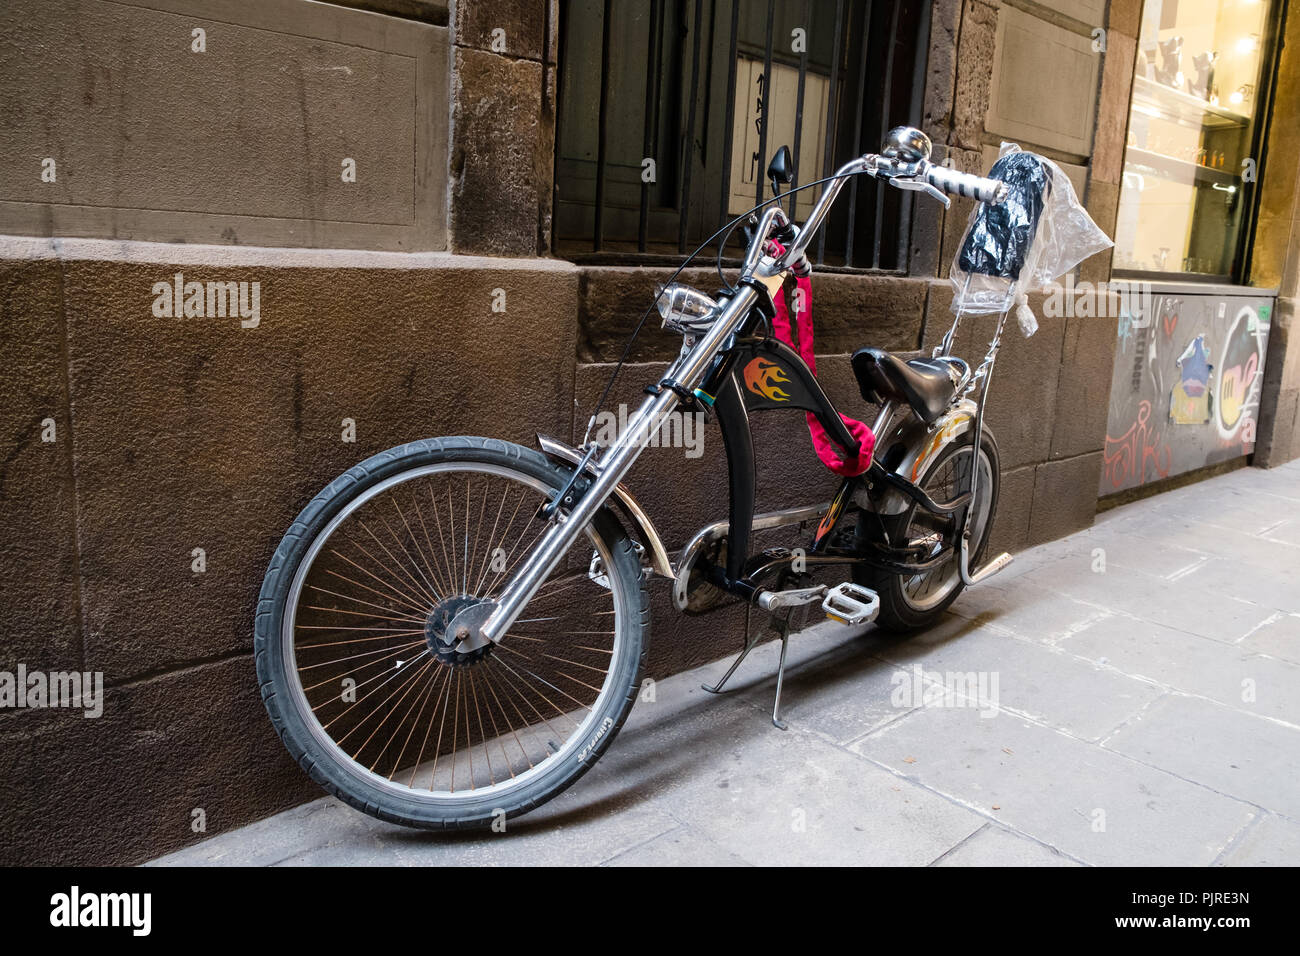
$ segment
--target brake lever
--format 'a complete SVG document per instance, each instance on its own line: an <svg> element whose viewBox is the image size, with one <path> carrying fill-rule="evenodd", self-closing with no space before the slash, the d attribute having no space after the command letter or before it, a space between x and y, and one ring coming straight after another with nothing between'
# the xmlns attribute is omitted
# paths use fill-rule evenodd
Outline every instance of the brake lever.
<svg viewBox="0 0 1300 956"><path fill-rule="evenodd" d="M950 208L951 199L939 189L930 183L923 180L896 178L889 178L888 182L895 187L904 190L923 192L943 203L945 209Z"/></svg>

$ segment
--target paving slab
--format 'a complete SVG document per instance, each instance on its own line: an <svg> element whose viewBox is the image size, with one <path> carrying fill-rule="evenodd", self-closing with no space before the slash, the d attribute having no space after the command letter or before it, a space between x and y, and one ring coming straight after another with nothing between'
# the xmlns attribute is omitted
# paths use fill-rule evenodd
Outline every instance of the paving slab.
<svg viewBox="0 0 1300 956"><path fill-rule="evenodd" d="M796 659L794 655L802 640L802 634L791 637L791 649L782 694L782 719L835 743L844 744L901 716L902 711L893 702L896 669L875 653L883 641L864 637L851 641L806 659ZM774 701L779 645L774 643L752 653L733 678L736 694L761 714L770 713Z"/></svg>
<svg viewBox="0 0 1300 956"><path fill-rule="evenodd" d="M1219 866L1283 866L1294 867L1300 864L1300 823L1271 814L1265 814L1252 822L1218 861Z"/></svg>
<svg viewBox="0 0 1300 956"><path fill-rule="evenodd" d="M547 820L525 817L509 822L506 834L489 831L447 834L406 829L369 818L334 798L325 797L307 805L155 860L151 865L172 866L323 866L346 865L380 866L527 865L594 865L678 826L677 821L661 809L629 799L605 808L607 814L566 815L558 800L550 804L557 809Z"/></svg>
<svg viewBox="0 0 1300 956"><path fill-rule="evenodd" d="M973 710L957 708L923 708L854 744L853 749L921 785L995 818L998 822L1081 861L1096 865L1210 865L1255 812L1248 804L1067 734L1011 715L984 720Z"/></svg>
<svg viewBox="0 0 1300 956"><path fill-rule="evenodd" d="M1207 700L1172 694L1156 702L1131 723L1120 728L1102 743L1106 748L1163 769L1215 791L1295 819L1300 817L1300 730Z"/></svg>
<svg viewBox="0 0 1300 956"><path fill-rule="evenodd" d="M1042 867L1076 867L1082 864L1055 850L994 824L986 824L981 830L951 850L931 865L940 867L993 866Z"/></svg>
<svg viewBox="0 0 1300 956"><path fill-rule="evenodd" d="M1103 573L1094 572L1088 563L1068 559L1025 575L1027 581L1110 610L1149 619L1196 634L1229 643L1240 639L1271 616L1274 610L1240 598L1222 589L1211 589L1182 577L1172 580L1129 568L1109 568Z"/></svg>
<svg viewBox="0 0 1300 956"><path fill-rule="evenodd" d="M1053 643L1094 621L1113 612L1106 607L1075 599L1052 588L1040 586L1034 582L1035 571L1011 582L983 585L962 594L950 608L951 613L989 627L1032 640ZM1085 559L1073 555L1049 567L1056 568L1068 561L1076 569ZM1044 574L1053 573L1045 567Z"/></svg>
<svg viewBox="0 0 1300 956"><path fill-rule="evenodd" d="M1155 700L1162 692L1157 686L1049 646L967 624L966 628L952 631L951 639L939 643L931 640L904 642L881 652L881 656L907 675L917 668L940 683L945 674L984 674L983 686L992 692L992 701L977 693L982 714L993 714L989 706L1018 714L1086 740L1097 740Z"/></svg>
<svg viewBox="0 0 1300 956"><path fill-rule="evenodd" d="M1103 562L1107 569L1130 569L1159 577L1172 578L1186 573L1213 557L1208 551L1176 546L1126 531L1094 528L1079 537L1092 543L1100 553L1089 550L1089 557L1099 564Z"/></svg>
<svg viewBox="0 0 1300 956"><path fill-rule="evenodd" d="M1266 655L1293 662L1300 663L1300 613L1277 613L1240 641L1240 646Z"/></svg>
<svg viewBox="0 0 1300 956"><path fill-rule="evenodd" d="M1112 616L1095 622L1065 639L1061 648L1070 653L1108 666L1133 677L1155 682L1164 687L1208 698L1238 710L1279 719L1300 727L1300 665L1268 656L1242 646L1226 644L1155 623L1126 616Z"/></svg>
<svg viewBox="0 0 1300 956"><path fill-rule="evenodd" d="M613 867L646 867L735 866L750 866L746 861L723 849L699 832L685 826L681 826L615 856L601 865Z"/></svg>
<svg viewBox="0 0 1300 956"><path fill-rule="evenodd" d="M969 810L913 784L794 724L785 732L773 728L765 713L738 700L739 707L716 708L716 698L700 693L712 706L663 715L620 739L595 770L554 803L595 806L632 788L659 803L669 801L674 817L730 854L757 865L924 865L978 829L986 820ZM693 768L689 774L676 770L685 762Z"/></svg>
<svg viewBox="0 0 1300 956"><path fill-rule="evenodd" d="M1288 561L1261 557L1252 554L1245 557L1210 557L1189 572L1182 580L1186 585L1205 588L1209 592L1251 602L1269 612L1300 613L1300 552Z"/></svg>

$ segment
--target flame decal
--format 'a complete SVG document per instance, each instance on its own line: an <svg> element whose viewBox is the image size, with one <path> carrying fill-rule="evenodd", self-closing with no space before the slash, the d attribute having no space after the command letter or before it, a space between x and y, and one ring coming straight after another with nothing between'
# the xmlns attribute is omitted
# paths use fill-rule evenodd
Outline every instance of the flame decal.
<svg viewBox="0 0 1300 956"><path fill-rule="evenodd" d="M743 377L747 389L753 393L767 398L773 401L788 401L791 397L777 385L781 384L791 381L780 366L761 357L756 357L744 367Z"/></svg>

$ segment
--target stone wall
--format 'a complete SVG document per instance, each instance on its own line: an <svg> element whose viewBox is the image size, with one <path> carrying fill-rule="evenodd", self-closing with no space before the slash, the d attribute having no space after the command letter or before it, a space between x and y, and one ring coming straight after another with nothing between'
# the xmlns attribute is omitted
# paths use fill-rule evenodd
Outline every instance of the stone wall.
<svg viewBox="0 0 1300 956"><path fill-rule="evenodd" d="M100 0L11 0L0 7L0 110L6 133L0 141L0 231L28 235L101 237L215 244L434 250L447 248L446 182L448 27L297 0L147 0L129 5Z"/></svg>
<svg viewBox="0 0 1300 956"><path fill-rule="evenodd" d="M530 443L536 431L575 438L663 268L576 267L549 256L555 102L556 4L455 2L449 11L417 0L357 0L353 5L420 21L331 8L341 32L365 18L378 57L416 37L442 40L446 102L426 111L432 130L446 117L446 144L401 167L447 203L442 221L415 219L387 236L308 218L290 234L261 223L259 196L213 187L212 200L247 203L246 210L206 209L189 220L168 209L138 229L118 206L98 219L74 216L56 201L30 219L11 179L0 186L0 283L0 335L8 361L0 368L5 464L0 474L6 663L104 672L108 690L102 719L50 710L0 713L6 810L0 819L5 861L135 862L202 837L191 829L194 810L203 808L209 835L318 795L276 740L259 700L250 650L253 609L267 559L299 508L330 479L367 455L415 437L470 432ZM1049 317L1037 300L1042 329L1031 339L1007 332L988 413L1002 450L1002 498L994 546L1014 551L1087 526L1093 517L1114 334L1107 321ZM850 373L848 354L866 344L922 355L947 327L951 292L944 273L971 206L917 202L907 275L818 275L814 296L821 380L846 414L871 420ZM1041 21L1074 49L1088 23L1076 3L1066 15L1036 4L935 0L923 122L939 150L963 168L984 172L1008 114L990 112L991 90L1016 103L1015 83L1035 81L999 66L1009 22ZM1092 142L1036 144L1069 166L1101 227L1112 229L1127 101L1137 3L1114 0L1107 53L1096 54ZM649 451L629 480L672 548L725 511L726 470L716 429L697 460L670 449ZM815 459L801 415L756 415L759 508L829 499L835 480ZM651 675L663 676L738 648L744 611L735 604L701 620L672 613L665 582L655 583ZM152 313L153 285L183 279L260 282L260 320L160 318ZM652 325L643 335L610 400L635 405L678 345ZM238 248L242 244L449 249L451 254ZM990 328L977 320L957 339L961 354L978 359ZM341 67L308 43L297 64ZM1110 259L1102 255L1085 264L1085 277L1106 278ZM421 104L440 81L432 75L411 94ZM704 269L686 277L711 290L715 281ZM345 418L355 423L356 442L344 442ZM497 289L505 294L506 312L490 308ZM204 550L205 571L193 571L195 548ZM230 15L256 6L223 0ZM172 18L180 0L155 0ZM91 53L74 45L68 68ZM82 188L72 171L59 188ZM286 113L285 136L302 126ZM137 6L115 16L154 15Z"/></svg>
<svg viewBox="0 0 1300 956"><path fill-rule="evenodd" d="M1300 302L1300 126L1295 121L1295 104L1300 101L1300 16L1291 16L1284 27L1272 116L1263 158L1262 193L1252 258L1251 284L1279 290L1272 321L1261 402L1254 464L1272 468L1300 456L1300 326L1296 317Z"/></svg>
<svg viewBox="0 0 1300 956"><path fill-rule="evenodd" d="M6 862L135 862L193 839L191 813L203 808L210 834L312 798L318 792L284 752L262 708L251 653L253 613L265 565L296 514L330 479L367 456L417 436L482 433L531 444L535 433L568 434L572 415L578 274L564 262L431 255L253 250L80 240L0 240L0 406L6 440L0 504L4 669L101 671L107 690L101 719L53 709L0 712L0 775L6 788L0 822L0 857ZM238 318L161 318L152 314L153 284L183 279L260 282L260 322L246 329ZM505 290L506 312L491 309L497 289ZM204 571L195 573L195 549L203 549Z"/></svg>

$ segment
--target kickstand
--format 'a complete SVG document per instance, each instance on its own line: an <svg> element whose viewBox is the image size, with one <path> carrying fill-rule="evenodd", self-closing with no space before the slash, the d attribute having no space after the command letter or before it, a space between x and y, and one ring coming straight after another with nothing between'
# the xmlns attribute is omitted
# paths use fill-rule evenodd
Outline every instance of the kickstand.
<svg viewBox="0 0 1300 956"><path fill-rule="evenodd" d="M781 618L772 617L781 642L781 649L777 677L775 700L772 715L772 724L779 729L787 730L788 726L780 717L781 696L788 644L789 624L792 608ZM750 635L751 608L747 606L745 629L746 638L744 648L720 680L713 686L701 685L703 690L715 694L721 694L726 684L742 662L759 641L758 635Z"/></svg>

